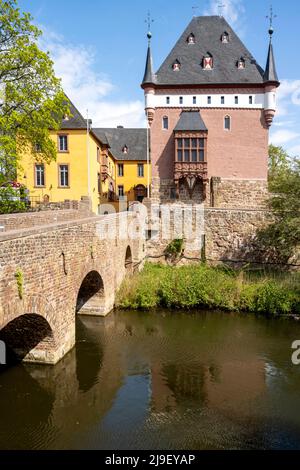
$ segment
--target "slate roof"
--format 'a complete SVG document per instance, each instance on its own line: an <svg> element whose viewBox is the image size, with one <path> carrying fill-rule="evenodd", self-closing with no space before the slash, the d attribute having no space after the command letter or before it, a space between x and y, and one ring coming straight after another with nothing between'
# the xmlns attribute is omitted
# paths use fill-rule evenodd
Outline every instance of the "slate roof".
<svg viewBox="0 0 300 470"><path fill-rule="evenodd" d="M266 65L266 69L264 75L264 81L267 82L278 82L278 76L276 70L273 48L271 41L270 42L267 61Z"/></svg>
<svg viewBox="0 0 300 470"><path fill-rule="evenodd" d="M207 128L200 114L200 112L196 111L183 111L180 116L179 120L175 128L174 127L174 131L207 131Z"/></svg>
<svg viewBox="0 0 300 470"><path fill-rule="evenodd" d="M69 102L70 106L70 111L71 115L72 116L67 119L63 119L61 126L61 129L86 129L87 127L87 122L84 118L79 111L71 101L69 98L67 98Z"/></svg>
<svg viewBox="0 0 300 470"><path fill-rule="evenodd" d="M147 161L147 130L142 128L94 128L93 131L94 135L104 143L104 138L108 143L112 154L117 160L130 161ZM123 153L123 149L126 145L128 149L128 153Z"/></svg>
<svg viewBox="0 0 300 470"><path fill-rule="evenodd" d="M193 18L178 41L157 72L155 78L156 85L187 85L210 84L262 84L264 81L264 71L256 62L252 55L245 46L224 18L219 16L202 16ZM213 56L213 70L203 70L202 65L202 58L209 53ZM242 56L245 60L245 69L237 69L237 62ZM177 59L181 65L180 71L173 71L172 65ZM224 32L229 34L229 43L222 43L221 37ZM192 32L195 37L195 44L188 44L187 39Z"/></svg>
<svg viewBox="0 0 300 470"><path fill-rule="evenodd" d="M155 77L153 71L153 66L151 50L150 45L149 43L148 47L146 63L145 71L142 84L144 85L149 84L151 84L155 82Z"/></svg>

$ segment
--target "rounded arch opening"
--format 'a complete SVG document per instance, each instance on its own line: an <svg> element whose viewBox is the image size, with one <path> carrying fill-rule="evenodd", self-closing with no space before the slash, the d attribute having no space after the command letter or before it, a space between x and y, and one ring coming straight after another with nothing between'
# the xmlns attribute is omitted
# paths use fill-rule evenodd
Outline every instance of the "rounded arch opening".
<svg viewBox="0 0 300 470"><path fill-rule="evenodd" d="M52 328L51 327L46 319L40 315L36 314L24 314L9 322L0 332L0 341L2 341L5 346L6 352L6 364L11 365L25 360L29 362L47 362L46 360L47 352L53 351L55 345Z"/></svg>
<svg viewBox="0 0 300 470"><path fill-rule="evenodd" d="M139 202L143 202L144 198L148 197L147 196L147 189L144 185L140 184L135 187L135 200Z"/></svg>
<svg viewBox="0 0 300 470"><path fill-rule="evenodd" d="M133 268L132 255L131 247L129 245L126 250L125 261L125 266L126 272L130 273L133 272Z"/></svg>
<svg viewBox="0 0 300 470"><path fill-rule="evenodd" d="M105 298L104 283L102 278L100 274L96 271L90 271L85 277L82 282L77 296L76 309L76 313L80 314L84 314L95 315L103 313L105 306Z"/></svg>

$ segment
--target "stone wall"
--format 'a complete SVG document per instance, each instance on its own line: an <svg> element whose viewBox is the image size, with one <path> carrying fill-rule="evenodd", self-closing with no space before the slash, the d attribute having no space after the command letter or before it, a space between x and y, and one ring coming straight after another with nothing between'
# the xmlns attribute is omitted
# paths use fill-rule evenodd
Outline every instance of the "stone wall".
<svg viewBox="0 0 300 470"><path fill-rule="evenodd" d="M90 215L90 207L88 201L70 201L66 200L65 202L45 204L39 206L40 211L11 214L4 214L0 215L0 232L4 232L14 230L20 230L37 226L47 225L59 222L69 221L83 218Z"/></svg>
<svg viewBox="0 0 300 470"><path fill-rule="evenodd" d="M224 208L239 208L243 209L248 208L254 208L256 209L265 208L268 195L267 181L263 180L230 180L218 178L211 178L210 185L210 206Z"/></svg>
<svg viewBox="0 0 300 470"><path fill-rule="evenodd" d="M232 208L246 209L248 208L261 209L266 207L266 202L268 195L267 181L261 180L232 180L222 179L218 177L212 177L207 185L204 186L205 199L203 202L203 191L198 182L191 197L184 182L180 183L179 200L176 199L176 189L174 180L170 179L160 179L157 177L153 177L152 182L152 188L151 195L154 203L188 203L199 204L204 203L205 207Z"/></svg>
<svg viewBox="0 0 300 470"><path fill-rule="evenodd" d="M152 205L152 215L149 207L148 232L149 238L147 242L147 254L152 261L163 261L164 251L169 243L176 238L185 238L185 256L189 259L206 259L212 261L230 260L239 261L254 261L259 258L259 252L254 249L254 239L257 231L271 222L272 216L270 212L265 210L237 209L225 209L207 208L197 213L197 205L188 207L183 204L161 206ZM191 218L188 214L183 216L183 210L192 212ZM168 206L171 210L167 216L164 211L168 212ZM165 230L168 225L170 230ZM191 220L191 226L187 225Z"/></svg>
<svg viewBox="0 0 300 470"><path fill-rule="evenodd" d="M127 272L126 255L129 246L134 266L142 260L145 255L142 234L135 229L134 214L121 214L90 218L14 231L0 233L0 330L11 324L20 317L26 315L34 315L33 320L37 320L41 317L48 323L51 333L32 350L23 353L27 361L55 363L65 355L75 344L75 317L78 295L82 284L87 275L92 272L101 277L103 284L103 293L99 312L95 305L95 313L105 315L113 308L115 293ZM132 225L130 238L125 229L127 216ZM132 233L139 233L136 237L132 238Z"/></svg>

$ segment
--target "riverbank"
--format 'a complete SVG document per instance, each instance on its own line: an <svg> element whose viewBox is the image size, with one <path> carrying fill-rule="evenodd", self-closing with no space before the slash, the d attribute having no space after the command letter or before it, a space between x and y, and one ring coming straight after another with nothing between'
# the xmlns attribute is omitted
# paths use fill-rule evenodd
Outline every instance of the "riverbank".
<svg viewBox="0 0 300 470"><path fill-rule="evenodd" d="M124 281L117 295L116 306L125 309L149 309L161 307L180 309L190 309L195 308L218 309L227 311L250 312L272 316L281 315L300 315L300 273L270 273L238 271L234 271L224 267L209 267L204 264L176 267L147 263L142 271L131 276Z"/></svg>

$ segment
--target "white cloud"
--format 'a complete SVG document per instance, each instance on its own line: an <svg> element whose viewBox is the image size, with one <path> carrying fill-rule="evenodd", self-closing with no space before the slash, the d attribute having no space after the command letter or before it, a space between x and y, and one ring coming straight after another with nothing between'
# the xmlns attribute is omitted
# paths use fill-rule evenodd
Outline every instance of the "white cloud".
<svg viewBox="0 0 300 470"><path fill-rule="evenodd" d="M290 105L299 106L300 104L299 100L300 90L300 80L293 80L283 79L277 93L277 116L285 116L290 114Z"/></svg>
<svg viewBox="0 0 300 470"><path fill-rule="evenodd" d="M222 15L230 24L232 26L242 35L243 24L245 19L245 8L242 0L222 0L222 4L223 6L222 11ZM219 3L215 0L211 0L210 3L209 8L204 11L204 15L220 15Z"/></svg>
<svg viewBox="0 0 300 470"><path fill-rule="evenodd" d="M300 157L300 142L299 144L292 147L288 150L290 155L293 157L296 156Z"/></svg>
<svg viewBox="0 0 300 470"><path fill-rule="evenodd" d="M99 126L114 127L118 125L123 125L126 127L139 127L144 126L144 106L143 102L138 100L134 101L125 100L119 101L113 100L113 94L116 89L111 79L104 73L100 73L95 70L95 52L92 48L82 45L75 45L67 42L64 37L43 27L44 34L41 43L41 47L45 50L49 51L54 64L55 71L57 76L62 79L62 84L65 92L85 117L87 108L91 119L92 117L94 127Z"/></svg>
<svg viewBox="0 0 300 470"><path fill-rule="evenodd" d="M286 129L284 130L279 130L274 132L271 137L271 143L275 145L283 145L291 141L291 140L295 140L296 138L300 138L300 134L296 132L294 132Z"/></svg>

